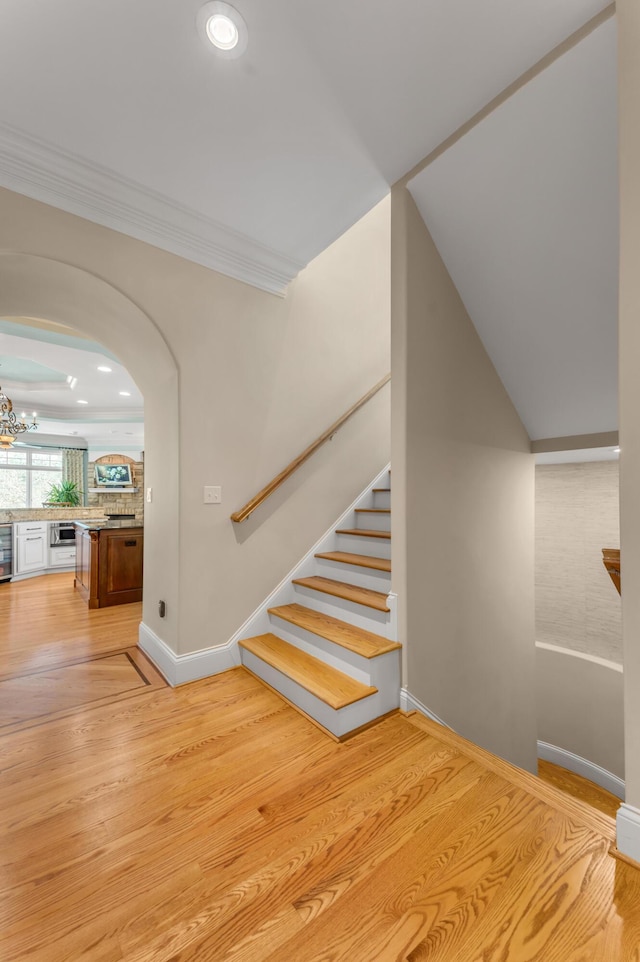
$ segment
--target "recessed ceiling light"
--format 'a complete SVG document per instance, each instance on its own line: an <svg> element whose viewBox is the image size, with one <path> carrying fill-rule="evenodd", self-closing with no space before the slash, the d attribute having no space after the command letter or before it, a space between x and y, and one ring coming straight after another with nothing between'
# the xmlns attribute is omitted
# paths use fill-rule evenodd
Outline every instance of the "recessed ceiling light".
<svg viewBox="0 0 640 962"><path fill-rule="evenodd" d="M213 45L222 50L231 50L237 45L239 37L237 28L233 21L227 16L222 14L215 14L207 21L207 34Z"/></svg>
<svg viewBox="0 0 640 962"><path fill-rule="evenodd" d="M111 368L107 366L102 365L97 367L97 370L101 372L109 373L113 372Z"/></svg>
<svg viewBox="0 0 640 962"><path fill-rule="evenodd" d="M121 391L118 393L122 396L126 396L127 397L131 396L130 392L126 391Z"/></svg>
<svg viewBox="0 0 640 962"><path fill-rule="evenodd" d="M89 402L85 400L79 399L77 401L78 404L88 404Z"/></svg>
<svg viewBox="0 0 640 962"><path fill-rule="evenodd" d="M199 11L197 19L198 25L205 39L216 48L222 56L229 58L237 58L245 51L248 41L248 32L246 23L240 13L232 6L219 0L213 0L204 5Z"/></svg>

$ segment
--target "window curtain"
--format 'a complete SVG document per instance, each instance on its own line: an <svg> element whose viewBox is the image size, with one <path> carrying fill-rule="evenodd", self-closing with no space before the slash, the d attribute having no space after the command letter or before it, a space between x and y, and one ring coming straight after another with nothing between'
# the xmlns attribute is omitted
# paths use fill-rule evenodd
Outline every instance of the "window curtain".
<svg viewBox="0 0 640 962"><path fill-rule="evenodd" d="M86 452L78 449L66 449L62 451L62 480L75 483L82 496L82 503L86 505L86 488L85 481L86 475L85 466Z"/></svg>

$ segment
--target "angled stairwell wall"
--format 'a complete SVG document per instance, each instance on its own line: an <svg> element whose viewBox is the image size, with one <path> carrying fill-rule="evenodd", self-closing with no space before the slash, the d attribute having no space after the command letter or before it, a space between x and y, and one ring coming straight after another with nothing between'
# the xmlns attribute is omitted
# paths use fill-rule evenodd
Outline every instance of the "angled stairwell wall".
<svg viewBox="0 0 640 962"><path fill-rule="evenodd" d="M508 760L531 771L536 771L536 735L533 590L534 582L534 466L529 439L482 344L409 191L400 186L392 190L392 437L394 538L393 543L393 588L399 596L399 638L406 650L404 685L411 695L459 733Z"/></svg>

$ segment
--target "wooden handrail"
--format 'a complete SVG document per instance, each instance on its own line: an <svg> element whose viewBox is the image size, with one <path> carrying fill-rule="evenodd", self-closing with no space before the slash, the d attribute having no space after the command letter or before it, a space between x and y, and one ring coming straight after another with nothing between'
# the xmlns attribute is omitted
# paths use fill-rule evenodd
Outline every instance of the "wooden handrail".
<svg viewBox="0 0 640 962"><path fill-rule="evenodd" d="M610 576L613 583L620 594L621 592L621 572L620 549L602 549L603 563Z"/></svg>
<svg viewBox="0 0 640 962"><path fill-rule="evenodd" d="M323 444L333 436L340 427L390 381L391 375L387 374L295 459L257 494L239 510L230 516L232 521L238 523L247 519L253 512L257 508Z"/></svg>

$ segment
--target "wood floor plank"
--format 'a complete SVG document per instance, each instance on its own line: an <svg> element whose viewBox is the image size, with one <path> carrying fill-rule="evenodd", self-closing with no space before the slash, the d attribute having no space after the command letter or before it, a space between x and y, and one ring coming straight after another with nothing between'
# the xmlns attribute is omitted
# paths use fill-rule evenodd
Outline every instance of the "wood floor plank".
<svg viewBox="0 0 640 962"><path fill-rule="evenodd" d="M85 800L98 795L109 799L110 818L104 827L108 838L116 844L101 849L102 865L106 867L121 858L120 848L123 843L126 850L135 840L136 834L153 834L154 827L159 830L182 824L186 818L190 831L202 821L221 819L231 811L238 820L246 807L244 803L245 793L252 797L257 788L263 790L276 777L260 770L256 778L247 778L241 792L237 790L232 798L225 790L213 792L206 787L211 763L205 759L199 767L196 760L189 755L190 780L185 786L175 771L167 769L161 759L156 760L163 766L124 779L121 771L100 783L100 772L92 767L90 774L92 787L69 798L67 786L63 788L62 803L50 809L43 826L31 818L14 823L5 837L15 842L30 833L43 835L53 818L57 828L66 815L75 815L77 824L78 812ZM36 871L49 875L38 859L20 867L14 874L14 884L38 884L43 906L49 897L55 902L60 881L40 878ZM305 749L310 758L314 759L313 740L306 730L300 738L286 740L274 755L285 772L288 754ZM231 778L248 754L240 744L217 768L222 785L228 772ZM85 830L89 831L95 823L99 828L101 811L86 814L84 821ZM267 735L262 739L254 739L254 750L259 753L268 747ZM134 791L141 804L132 809L128 802L130 791ZM73 874L75 864L65 858L64 869L67 875ZM321 758L325 747L320 744L316 759ZM194 804L198 812L189 816ZM256 808L251 800L249 812ZM202 779L205 784L205 788L199 788Z"/></svg>
<svg viewBox="0 0 640 962"><path fill-rule="evenodd" d="M26 669L36 671L98 654L136 646L143 605L138 603L91 610L74 590L72 573L60 573L0 585L0 647L3 657L0 667L0 678L24 673Z"/></svg>
<svg viewBox="0 0 640 962"><path fill-rule="evenodd" d="M416 795L407 789L425 784L418 797L431 793L450 779L453 770L441 753L413 766L405 773L399 765L394 780L406 790L399 795L403 803L400 807L392 787L393 781L378 780L377 791L364 793L362 804L338 803L312 833L299 837L290 848L270 848L266 863L256 870L256 860L250 852L250 862L245 869L249 874L207 906L207 915L216 919L215 934L176 927L168 946L159 940L151 946L153 952L167 951L171 957L204 959L224 956L240 941L248 936L259 919L271 917L272 907L291 904L299 893L346 858L351 858L365 836L373 842L383 826L399 816L402 809L416 805ZM133 953L130 962L141 962L145 955Z"/></svg>
<svg viewBox="0 0 640 962"><path fill-rule="evenodd" d="M117 937L112 935L104 934L103 926L99 924L94 927L88 926L66 933L63 939L43 943L37 931L34 931L33 940L15 955L10 947L7 954L2 956L4 962L64 962L83 959L93 962L122 962L124 958Z"/></svg>
<svg viewBox="0 0 640 962"><path fill-rule="evenodd" d="M50 668L0 681L0 729L10 725L31 720L71 708L78 708L106 697L112 698L147 686L148 682L125 652L114 654L106 654L77 663L55 668Z"/></svg>
<svg viewBox="0 0 640 962"><path fill-rule="evenodd" d="M355 880L348 864L338 877L331 878L323 893L313 890L300 906L304 910L315 907L311 923L304 931L305 959L318 960L342 952L342 957L362 961L372 958L385 939L392 939L387 958L403 957L444 909L452 905L451 899L463 891L474 891L485 874L492 873L501 852L511 865L518 861L512 847L524 835L541 830L541 817L552 820L552 814L539 812L539 802L495 776L490 782L494 794L486 796L488 805L481 802L485 787L464 796L460 803L441 813L437 823L430 823L430 831L405 837L401 846L383 864L384 872ZM410 939L400 945L394 935L397 921L415 909L418 924L403 930ZM271 958L274 962L297 956L302 949L302 939L290 940ZM419 902L423 893L436 901L430 908L422 907ZM462 953L461 958L475 958Z"/></svg>
<svg viewBox="0 0 640 962"><path fill-rule="evenodd" d="M557 790L534 775L522 769L513 767L508 763L448 729L441 726L418 712L411 712L408 717L412 723L446 743L464 746L463 750L485 767L513 781L548 804L560 809L568 815L588 824L592 830L601 834L613 844L615 837L615 825L614 820L594 808L567 794Z"/></svg>
<svg viewBox="0 0 640 962"><path fill-rule="evenodd" d="M84 709L0 736L0 958L14 962L342 962L640 962L640 870L607 854L614 835L612 820L425 719L395 714L343 744L334 743L241 668L176 689L161 687L126 700ZM0 642L9 651L10 675L22 675L30 661L44 671L108 651L106 622L80 626L81 616L71 611L72 631L59 622L53 639L39 621L23 656L18 638L2 624ZM38 604L32 587L15 607L4 594L1 602L23 626L22 599Z"/></svg>
<svg viewBox="0 0 640 962"><path fill-rule="evenodd" d="M611 818L615 818L621 803L619 798L600 786L562 767L539 758L538 763L538 776L549 784L569 795L583 801Z"/></svg>
<svg viewBox="0 0 640 962"><path fill-rule="evenodd" d="M589 873L596 867L605 874L612 876L614 870L606 842L585 831L578 833L571 821L561 817L550 821L536 839L537 849L531 851L533 856L517 862L509 873L500 878L500 885L489 897L487 882L482 887L481 900L476 898L473 905L457 903L447 909L408 956L412 960L423 957L443 962L457 952L469 952L472 957L489 933L493 933L497 956L518 958L539 957L541 949L545 958L555 938L555 931L563 917L573 917L581 911L578 902L586 906L587 900L581 900L579 894ZM575 917L568 928L569 940L559 954L551 957L570 958L569 948L587 944L602 927L605 921L599 908L591 904L584 919L575 927ZM476 924L473 933L463 926L451 928L452 917L467 917L474 911ZM550 845L558 853L553 866L549 865L547 852ZM533 918L526 911L531 908L532 895L538 908ZM528 892L524 902L520 900L519 893ZM487 880L490 884L495 877L493 871ZM471 893L465 899L467 903L474 897Z"/></svg>

